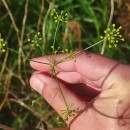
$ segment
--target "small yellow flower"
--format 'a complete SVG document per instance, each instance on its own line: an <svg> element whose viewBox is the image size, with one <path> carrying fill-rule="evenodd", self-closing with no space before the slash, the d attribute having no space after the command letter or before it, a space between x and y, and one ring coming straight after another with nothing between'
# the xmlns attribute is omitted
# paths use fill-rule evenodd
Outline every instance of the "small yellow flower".
<svg viewBox="0 0 130 130"><path fill-rule="evenodd" d="M62 53L64 53L64 50L62 50Z"/></svg>
<svg viewBox="0 0 130 130"><path fill-rule="evenodd" d="M0 38L0 42L3 42L3 40L4 39Z"/></svg>
<svg viewBox="0 0 130 130"><path fill-rule="evenodd" d="M3 49L2 48L2 52L5 52L7 50Z"/></svg>
<svg viewBox="0 0 130 130"><path fill-rule="evenodd" d="M104 32L105 33L107 33L106 29Z"/></svg>
<svg viewBox="0 0 130 130"><path fill-rule="evenodd" d="M111 44L109 44L109 48L112 48Z"/></svg>
<svg viewBox="0 0 130 130"><path fill-rule="evenodd" d="M27 41L30 42L32 40L28 38Z"/></svg>
<svg viewBox="0 0 130 130"><path fill-rule="evenodd" d="M65 49L65 52L68 52L68 49Z"/></svg>
<svg viewBox="0 0 130 130"><path fill-rule="evenodd" d="M100 36L100 39L103 39L103 36Z"/></svg>
<svg viewBox="0 0 130 130"><path fill-rule="evenodd" d="M34 47L34 44L31 44L32 47Z"/></svg>
<svg viewBox="0 0 130 130"><path fill-rule="evenodd" d="M124 41L124 38L120 39L123 41Z"/></svg>
<svg viewBox="0 0 130 130"><path fill-rule="evenodd" d="M3 38L1 38L1 33L0 36L0 51L4 53L5 52L6 52L5 46L6 46L5 42Z"/></svg>
<svg viewBox="0 0 130 130"><path fill-rule="evenodd" d="M51 46L52 50L54 47L55 46Z"/></svg>
<svg viewBox="0 0 130 130"><path fill-rule="evenodd" d="M112 24L113 27L115 27L115 24Z"/></svg>
<svg viewBox="0 0 130 130"><path fill-rule="evenodd" d="M3 45L2 43L3 47L7 44L3 43Z"/></svg>
<svg viewBox="0 0 130 130"><path fill-rule="evenodd" d="M36 44L37 48L39 45L40 44Z"/></svg>

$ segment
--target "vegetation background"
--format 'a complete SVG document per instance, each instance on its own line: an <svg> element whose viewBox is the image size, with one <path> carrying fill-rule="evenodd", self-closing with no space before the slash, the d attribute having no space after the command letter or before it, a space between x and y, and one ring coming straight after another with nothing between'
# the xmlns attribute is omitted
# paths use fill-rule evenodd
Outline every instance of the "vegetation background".
<svg viewBox="0 0 130 130"><path fill-rule="evenodd" d="M45 50L46 54L51 54L51 46L53 41L54 33L56 25L53 19L49 16L50 10L54 7L59 10L63 10L69 14L69 19L68 24L63 25L59 30L56 39L56 46L59 46L63 49L68 48L73 50L77 50L82 49L93 44L98 41L103 33L104 29L106 29L110 14L111 8L110 0L67 0L63 1L59 0L0 0L0 32L2 36L7 42L9 47L17 50L25 55L30 58L41 56L41 54L39 50L35 48L31 48L28 42L27 43L27 38L39 31L41 32L43 39L43 43L40 43ZM44 123L50 128L57 127L64 127L67 125L63 122L59 122L55 119L57 114L47 103L44 99L39 96L39 94L32 90L29 84L29 79L34 70L31 69L28 61L15 54L7 51L4 55L0 53L0 128L11 130L11 128L18 130L29 130L27 129L35 130L38 125ZM120 24L123 28L122 34L125 38L125 42L118 44L120 45L116 48L109 49L107 45L105 51L104 55L112 58L121 62L129 64L130 62L130 0L114 0L115 4L114 17L112 23L116 23L117 28ZM92 52L100 53L101 51L102 44L88 50Z"/></svg>

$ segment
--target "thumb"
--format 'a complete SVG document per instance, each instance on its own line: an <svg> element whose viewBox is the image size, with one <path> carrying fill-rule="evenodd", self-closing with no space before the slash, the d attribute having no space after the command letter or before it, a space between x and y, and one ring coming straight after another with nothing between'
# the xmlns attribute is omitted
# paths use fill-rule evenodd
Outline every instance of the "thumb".
<svg viewBox="0 0 130 130"><path fill-rule="evenodd" d="M85 104L70 90L62 83L51 77L43 73L37 73L33 74L30 80L30 84L34 90L35 90L42 95L49 104L60 114L61 114L61 110L65 110L67 109L66 106L64 99L66 100L67 105L70 105L72 103L75 105L70 108L70 109L74 110L77 109L82 110L84 108ZM66 122L68 125L72 119L71 118L68 118L68 120ZM63 94L62 96L61 89L63 93ZM63 95L64 95L64 97L63 99ZM64 116L62 115L61 115L62 117ZM59 86L58 84L59 82Z"/></svg>

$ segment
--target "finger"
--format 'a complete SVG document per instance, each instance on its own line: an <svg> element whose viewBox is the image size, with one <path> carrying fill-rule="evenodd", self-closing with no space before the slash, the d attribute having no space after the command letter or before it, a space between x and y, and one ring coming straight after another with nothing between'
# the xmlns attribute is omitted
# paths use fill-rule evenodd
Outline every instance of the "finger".
<svg viewBox="0 0 130 130"><path fill-rule="evenodd" d="M56 70L56 71L61 72L65 71L66 72L77 72L84 77L88 78L88 80L95 81L95 84L98 86L100 86L109 72L118 64L118 62L106 57L92 53L86 54L88 53L83 53L77 56L76 57L76 62L71 61L73 60L68 60L57 65ZM34 69L42 71L51 71L51 69L49 65L45 65L37 63L31 62L30 63L30 64ZM33 60L44 62L48 62L47 58L45 57L39 57L41 58L36 58ZM66 56L61 54L61 60L64 57ZM101 78L101 81L99 81L100 80ZM59 55L58 56L59 58ZM98 79L98 82L97 81Z"/></svg>
<svg viewBox="0 0 130 130"><path fill-rule="evenodd" d="M66 106L60 90L58 86L58 84L56 80L49 76L44 74L38 73L40 74L35 74L31 77L30 81L30 85L31 85L33 89L40 93L51 106L59 113L62 111L60 110L66 110ZM67 104L75 103L74 104L74 105L72 109L77 109L77 108L81 109L83 108L85 104L82 102L80 100L77 96L68 89L65 85L60 82L59 83L66 100ZM69 123L71 119L70 119L66 122Z"/></svg>
<svg viewBox="0 0 130 130"><path fill-rule="evenodd" d="M63 81L68 83L73 84L82 83L83 82L83 78L79 73L75 72L59 72L57 75L58 78Z"/></svg>
<svg viewBox="0 0 130 130"><path fill-rule="evenodd" d="M72 60L68 60L65 62L63 62L57 65L56 70L61 71L70 72L75 71L81 74L86 76L87 74L87 77L91 77L95 78L103 75L109 71L117 62L111 59L107 58L103 56L92 53L88 54L87 53L83 53L81 54L77 56L76 55L76 60L75 64ZM33 68L40 71L47 71L51 70L50 66L48 65L46 65L34 62L31 61L30 64L32 67ZM33 60L46 63L50 63L46 57L42 57L38 58L34 58ZM61 59L66 56L62 54L59 56L60 55L56 55Z"/></svg>
<svg viewBox="0 0 130 130"><path fill-rule="evenodd" d="M53 129L47 129L50 130L71 130L68 128L55 128Z"/></svg>
<svg viewBox="0 0 130 130"><path fill-rule="evenodd" d="M76 72L59 72L57 75L57 76L60 80L70 84L78 84L82 83L86 85L86 87L92 88L97 90L101 91L101 89L95 86L97 85L93 82L95 81L90 81L89 79L84 77L78 73Z"/></svg>
<svg viewBox="0 0 130 130"><path fill-rule="evenodd" d="M50 65L52 60L52 56L43 56L45 57L33 58L30 62L31 67L35 69L40 71L45 72L51 71L51 66ZM58 61L67 56L66 54L59 54L55 56L54 59L56 61Z"/></svg>

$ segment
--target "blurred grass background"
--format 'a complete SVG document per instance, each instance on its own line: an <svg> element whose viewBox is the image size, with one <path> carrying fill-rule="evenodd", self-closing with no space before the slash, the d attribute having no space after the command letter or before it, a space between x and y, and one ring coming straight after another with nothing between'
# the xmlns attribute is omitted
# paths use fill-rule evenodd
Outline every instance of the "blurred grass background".
<svg viewBox="0 0 130 130"><path fill-rule="evenodd" d="M46 54L51 54L51 47L53 41L54 33L56 26L53 19L50 17L49 12L53 7L53 6L59 10L63 10L69 14L69 20L67 25L61 26L58 32L56 39L56 46L60 46L62 49L67 48L75 50L79 50L91 45L99 40L104 30L107 26L111 9L109 0L68 0L62 1L58 0L52 1L54 0L12 0L0 0L0 32L2 36L7 42L9 47L17 50L25 55L30 58L41 56L39 49L31 48L26 39L39 31L43 34L44 31L42 47L44 47ZM57 122L56 118L57 114L47 103L43 98L40 98L39 94L31 89L29 83L29 79L33 71L30 67L29 62L17 55L10 52L4 54L0 54L0 119L0 124L4 124L5 126L9 126L17 130L29 130L27 129L35 130L39 123L43 122L47 124L47 126L51 128L56 127L64 127L67 125L63 122ZM116 23L117 27L121 25L124 27L122 34L126 39L125 42L119 44L119 47L110 49L109 50L107 45L106 47L104 55L125 63L130 63L130 26L127 25L130 21L127 16L129 16L130 12L130 6L129 2L123 2L120 0L115 0L115 6L114 17L112 22ZM100 53L102 44L88 50L96 53ZM36 102L32 107L32 101ZM11 16L13 20L9 17L11 12ZM125 18L125 22L121 21ZM124 9L123 12L123 15L121 9Z"/></svg>

